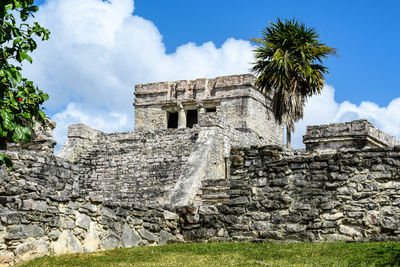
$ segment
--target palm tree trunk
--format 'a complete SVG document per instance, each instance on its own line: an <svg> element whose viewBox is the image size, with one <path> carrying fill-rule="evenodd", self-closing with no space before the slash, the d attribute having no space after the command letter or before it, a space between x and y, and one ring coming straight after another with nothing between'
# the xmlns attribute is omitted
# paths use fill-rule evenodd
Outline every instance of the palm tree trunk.
<svg viewBox="0 0 400 267"><path fill-rule="evenodd" d="M290 149L291 149L291 132L287 126L286 129L286 136L287 148Z"/></svg>

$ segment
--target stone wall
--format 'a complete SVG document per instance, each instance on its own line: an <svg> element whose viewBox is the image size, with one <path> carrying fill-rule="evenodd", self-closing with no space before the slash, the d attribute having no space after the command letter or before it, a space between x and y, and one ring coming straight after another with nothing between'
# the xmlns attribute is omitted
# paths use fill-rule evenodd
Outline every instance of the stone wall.
<svg viewBox="0 0 400 267"><path fill-rule="evenodd" d="M213 194L220 194L220 203L205 203L189 214L182 226L185 240L223 240L305 241L395 240L400 240L400 147L388 149L382 148L372 148L361 151L351 150L328 154L309 154L299 152L292 155L278 147L254 147L242 149L233 149L231 153L231 175L229 179L215 181L203 189L217 188Z"/></svg>
<svg viewBox="0 0 400 267"><path fill-rule="evenodd" d="M301 151L286 151L279 146L243 147L231 149L227 164L230 169L222 177L202 176L194 205L174 205L124 203L119 200L93 197L80 185L88 171L73 162L43 152L20 150L9 152L16 165L10 175L3 169L0 174L0 263L9 264L28 260L42 255L80 252L173 242L214 241L240 240L245 241L285 241L398 240L400 233L400 148L370 148L362 150L345 150L329 154L308 153ZM198 145L214 153L213 143L207 143L212 135L219 142L230 133L220 127L209 127L199 134L198 140L204 140ZM242 134L244 139L252 135Z"/></svg>
<svg viewBox="0 0 400 267"><path fill-rule="evenodd" d="M0 170L0 218L1 222L0 229L0 263L8 263L17 262L29 259L33 257L45 255L50 253L50 237L59 227L59 216L58 203L66 202L70 199L78 196L77 180L79 176L79 170L74 166L53 156L47 154L35 152L22 151L9 153L14 163L14 170L9 176L5 169Z"/></svg>
<svg viewBox="0 0 400 267"><path fill-rule="evenodd" d="M164 244L170 240L178 241L183 239L178 229L178 216L161 206L145 206L137 203L129 206L117 205L110 201L82 197L78 185L78 178L81 174L81 170L67 161L56 157L34 152L17 152L11 153L15 166L10 176L5 169L0 169L0 266L18 263L37 257L51 254L78 253L122 247L130 247L139 245Z"/></svg>

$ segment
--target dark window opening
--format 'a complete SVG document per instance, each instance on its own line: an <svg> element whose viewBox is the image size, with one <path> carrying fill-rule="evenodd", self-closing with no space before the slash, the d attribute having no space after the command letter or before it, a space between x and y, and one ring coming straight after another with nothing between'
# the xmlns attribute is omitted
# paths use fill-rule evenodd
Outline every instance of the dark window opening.
<svg viewBox="0 0 400 267"><path fill-rule="evenodd" d="M215 107L213 108L206 108L206 112L216 112L216 108Z"/></svg>
<svg viewBox="0 0 400 267"><path fill-rule="evenodd" d="M174 113L168 113L168 126L166 127L171 128L178 128L178 113L176 112L172 112Z"/></svg>
<svg viewBox="0 0 400 267"><path fill-rule="evenodd" d="M198 119L198 114L197 110L188 110L187 112L187 116L186 120L187 122L186 127L188 128L192 128L196 123L197 125Z"/></svg>

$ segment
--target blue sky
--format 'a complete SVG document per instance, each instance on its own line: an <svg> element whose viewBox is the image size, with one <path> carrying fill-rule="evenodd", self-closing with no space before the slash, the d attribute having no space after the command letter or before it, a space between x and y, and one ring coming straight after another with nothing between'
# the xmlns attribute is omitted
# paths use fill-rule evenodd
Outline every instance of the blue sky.
<svg viewBox="0 0 400 267"><path fill-rule="evenodd" d="M320 34L323 42L339 50L340 58L332 58L327 61L331 73L327 78L327 82L336 86L336 97L338 101L351 100L355 103L359 103L364 100L370 100L382 105L386 105L395 97L399 96L398 76L400 55L398 51L400 39L400 23L398 17L400 6L400 1L271 1L259 0L241 1L237 0L201 1L163 1L148 0L135 2L137 14L149 19L155 23L163 35L168 52L172 52L178 46L183 43L190 42L202 43L211 40L219 47L227 38L232 37L243 39L259 35L260 31L269 23L275 21L277 17L282 18L296 18L308 25L316 28Z"/></svg>
<svg viewBox="0 0 400 267"><path fill-rule="evenodd" d="M400 23L398 17L400 6L400 1L377 1L373 0L361 1L307 1L223 0L204 0L200 1L176 0L169 1L159 0L135 0L135 14L152 21L158 28L162 35L168 53L174 52L178 46L190 42L200 44L210 41L214 42L216 46L221 46L225 40L231 37L244 40L258 36L264 27L278 18L295 18L318 30L322 41L339 50L339 58L332 57L325 62L330 67L330 73L327 77L326 82L334 85L336 89L335 97L339 101L350 100L355 103L369 100L381 105L386 105L394 98L399 96L398 78L400 55L399 51L400 35ZM35 1L40 5L45 0Z"/></svg>
<svg viewBox="0 0 400 267"><path fill-rule="evenodd" d="M386 105L394 98L400 96L400 89L398 82L400 55L399 49L400 37L400 23L399 19L400 1L378 1L374 0L358 1L322 1L310 0L302 1L228 0L205 0L201 1L175 0L171 1L155 0L135 1L136 13L154 22L163 36L168 52L173 52L179 45L189 42L194 42L200 44L211 40L219 47L227 38L232 37L245 40L251 37L259 36L264 27L278 18L295 18L316 29L320 33L322 42L338 49L340 58L330 58L326 63L330 69L330 75L326 77L327 83L335 85L336 91L336 97L338 101L350 100L355 103L367 100L373 101L381 105Z"/></svg>
<svg viewBox="0 0 400 267"><path fill-rule="evenodd" d="M135 0L131 19L135 17L146 20L146 27L153 28L151 38L160 38L158 46L162 46L170 61L178 57L176 64L185 62L184 58L188 51L203 50L205 44L212 42L216 51L226 55L226 50L233 54L243 49L244 54L251 51L246 44L235 42L235 48L224 49L223 45L231 38L246 41L250 38L259 36L264 27L278 18L295 18L317 29L323 42L338 49L340 57L331 57L325 62L331 72L326 79L327 84L331 86L332 92L330 103L334 103L338 107L334 116L308 121L312 122L341 121L348 118L353 119L365 117L397 137L400 133L395 128L400 125L400 120L381 122L379 116L400 116L391 105L391 112L386 112L390 107L390 103L399 98L398 73L399 68L397 64L400 60L398 49L400 36L398 14L400 7L400 1L314 1L306 0L302 1L222 0L206 0L200 1L178 0L169 1L159 0ZM71 0L82 7L69 6L71 13L59 4L60 0L35 1L43 9L38 17L42 19L42 24L51 29L55 39L61 39L61 34L57 32L57 20L44 13L65 11L60 21L73 21L81 15L84 22L85 13L78 10L89 3L85 8L94 8L96 3L103 6L100 0ZM74 104L76 111L88 99L77 91L66 94L68 82L63 80L66 88L60 88L60 93L70 101L56 102L48 108L50 113L57 114L67 109L70 102ZM180 79L173 75L139 75L132 72L131 89L135 83L166 79ZM84 76L89 73L74 73L72 63L62 68L73 77L77 77L86 86L96 86L96 82L90 82L90 76ZM223 74L248 69L244 66L236 69L230 69L225 66L219 66L220 72L213 70L207 70L206 63L199 73L208 76ZM47 73L44 69L40 74L36 73L31 76L40 75L39 85L47 86L51 84L43 81L43 76L58 77L55 73ZM111 0L108 7L117 9L117 4L124 2L125 8L129 7L130 0ZM108 18L128 17L121 9ZM108 112L113 112L112 108L106 104L96 107ZM132 54L132 65L138 65L143 61ZM193 73L182 73L182 79L193 78ZM140 49L138 45L133 46L127 45L125 49ZM128 20L124 20L119 27L129 32L123 24ZM141 38L142 31L135 31L137 38ZM128 62L121 72L130 70ZM187 43L195 43L194 47L187 48ZM139 41L133 35L130 43ZM41 61L40 54L46 54L43 50L39 52L38 61ZM68 48L78 49L76 43ZM153 57L154 52L148 52L148 56ZM126 72L126 81L120 83L130 82ZM106 130L118 130L118 126ZM137 20L131 24L145 22ZM105 20L103 26L111 24ZM84 49L83 42L77 42ZM117 48L124 51L124 45ZM93 39L85 43L93 44ZM80 85L76 83L70 85L75 87ZM101 45L109 46L100 40ZM184 45L185 49L176 49ZM121 109L115 112L122 114ZM53 25L45 25L46 21ZM90 31L90 23L86 30ZM129 127L121 127L122 131ZM73 25L69 22L65 25Z"/></svg>

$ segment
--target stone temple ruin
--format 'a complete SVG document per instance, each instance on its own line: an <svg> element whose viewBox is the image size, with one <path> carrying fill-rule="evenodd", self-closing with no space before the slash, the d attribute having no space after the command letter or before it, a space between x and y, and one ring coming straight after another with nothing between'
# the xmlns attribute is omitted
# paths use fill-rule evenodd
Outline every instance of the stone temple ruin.
<svg viewBox="0 0 400 267"><path fill-rule="evenodd" d="M36 129L33 143L10 147L7 152L16 164L13 171L0 170L0 265L17 263L47 254L77 253L143 245L160 245L172 242L227 241L307 241L316 242L382 240L400 240L400 142L375 128L367 121L361 120L344 123L308 127L304 140L306 149L288 151L283 145L283 127L275 122L270 110L270 99L263 96L254 87L255 76L246 74L205 79L137 85L135 91L135 131L107 134L83 125L70 125L67 141L57 155L53 155L54 142L50 127Z"/></svg>

